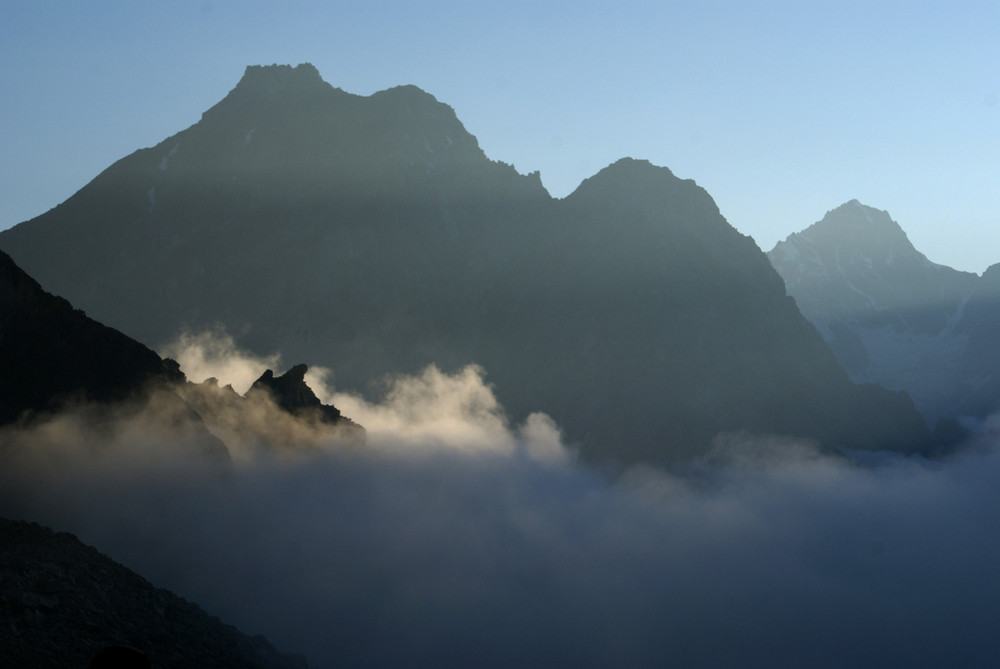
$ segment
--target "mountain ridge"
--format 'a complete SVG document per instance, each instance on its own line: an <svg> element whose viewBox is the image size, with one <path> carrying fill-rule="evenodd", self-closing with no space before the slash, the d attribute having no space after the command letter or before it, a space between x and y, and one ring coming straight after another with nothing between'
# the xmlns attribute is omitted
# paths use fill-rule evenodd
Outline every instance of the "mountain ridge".
<svg viewBox="0 0 1000 669"><path fill-rule="evenodd" d="M894 394L854 387L788 297L781 280L755 243L728 224L705 189L645 161L624 158L599 172L561 201L550 197L537 177L488 159L448 106L408 86L362 98L339 92L304 68L255 69L196 125L114 164L61 208L0 234L0 242L32 273L114 326L156 347L182 330L197 331L221 324L251 351L313 361L333 370L335 385L361 392L384 375L416 372L432 362L445 370L482 364L513 419L544 410L592 456L664 462L700 454L718 432L747 429L820 439L831 447L861 444L920 450L928 436L914 410ZM291 77L279 95L254 80Z"/></svg>

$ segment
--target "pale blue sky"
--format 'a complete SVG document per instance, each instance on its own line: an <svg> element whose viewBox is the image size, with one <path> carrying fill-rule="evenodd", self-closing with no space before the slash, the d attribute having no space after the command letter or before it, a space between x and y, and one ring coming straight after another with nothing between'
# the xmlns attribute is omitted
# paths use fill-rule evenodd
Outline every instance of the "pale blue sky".
<svg viewBox="0 0 1000 669"><path fill-rule="evenodd" d="M553 196L564 197L585 178L622 156L646 158L706 187L732 225L766 249L851 198L890 212L930 260L979 273L1000 257L1000 2L783 2L765 1L553 2L386 1L281 3L209 1L56 2L0 0L0 230L39 214L67 198L115 160L189 126L236 84L247 64L312 62L330 84L360 95L412 82L451 106L491 158L511 163L521 172L539 171Z"/></svg>

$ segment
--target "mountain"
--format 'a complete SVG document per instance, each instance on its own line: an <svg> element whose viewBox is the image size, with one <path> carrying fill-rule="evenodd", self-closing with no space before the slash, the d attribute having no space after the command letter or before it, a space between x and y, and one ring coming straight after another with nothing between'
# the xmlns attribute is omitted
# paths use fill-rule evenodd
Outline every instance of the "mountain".
<svg viewBox="0 0 1000 669"><path fill-rule="evenodd" d="M364 443L364 429L340 414L335 407L322 404L305 382L306 365L297 365L278 378L269 369L245 396L210 384L189 384L175 361L161 358L155 352L118 331L95 321L63 299L46 292L4 253L0 251L0 426L30 428L63 410L77 412L87 418L87 424L101 431L127 418L142 418L148 425L167 430L179 443L192 444L201 453L226 460L234 449L250 440L279 446L316 444L328 440L354 445ZM307 435L308 439L273 438L272 425L282 424L290 432ZM0 434L0 446L7 447L12 433ZM9 455L0 447L0 456Z"/></svg>
<svg viewBox="0 0 1000 669"><path fill-rule="evenodd" d="M85 667L102 648L125 645L143 651L153 668L188 666L266 669L306 669L307 663L302 657L278 653L263 636L249 637L167 590L158 589L138 575L66 533L58 533L36 524L0 518L0 621L3 625L0 666L45 668Z"/></svg>
<svg viewBox="0 0 1000 669"><path fill-rule="evenodd" d="M0 425L14 421L27 412L52 412L68 402L88 401L102 403L120 401L134 397L151 385L167 385L183 381L184 377L175 362L161 359L155 352L115 330L92 320L65 300L45 292L37 282L21 270L7 254L0 252Z"/></svg>
<svg viewBox="0 0 1000 669"><path fill-rule="evenodd" d="M853 200L827 213L822 220L778 243L768 256L806 318L816 327L854 381L877 383L887 388L907 391L929 421L966 414L981 416L997 407L995 379L1000 369L1000 358L990 344L1000 332L995 315L1000 293L990 282L991 271L982 277L933 263L912 246L902 228L886 213Z"/></svg>
<svg viewBox="0 0 1000 669"><path fill-rule="evenodd" d="M499 398L515 421L536 410L550 413L587 458L669 462L703 453L718 433L745 429L815 438L830 446L922 448L928 431L906 395L853 384L786 294L781 280L753 241L733 230L704 189L648 162L626 159L607 167L562 201L550 198L537 175L519 175L512 166L489 160L449 107L411 85L360 97L332 87L310 65L249 67L235 89L190 128L118 161L62 205L0 234L0 245L46 286L150 346L161 346L186 330L202 330L222 324L243 347L332 367L337 388L365 392L384 375L416 372L431 362L448 371L475 361L486 369Z"/></svg>

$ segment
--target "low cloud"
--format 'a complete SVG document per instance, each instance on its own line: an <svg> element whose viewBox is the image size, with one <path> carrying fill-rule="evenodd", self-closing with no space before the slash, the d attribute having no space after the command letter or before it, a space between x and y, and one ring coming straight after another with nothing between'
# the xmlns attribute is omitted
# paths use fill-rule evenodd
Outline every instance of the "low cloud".
<svg viewBox="0 0 1000 669"><path fill-rule="evenodd" d="M100 431L78 417L60 416L28 433L5 431L7 465L0 472L0 510L74 532L161 586L172 589L250 633L265 633L280 649L307 653L313 666L594 666L811 666L986 666L998 653L1000 541L1000 459L994 422L989 421L962 455L940 462L890 455L865 463L821 454L812 443L759 435L721 435L711 456L676 472L637 466L611 476L573 461L550 420L538 413L521 426L508 426L480 370L471 367L451 376L434 369L394 380L377 404L333 392L337 407L369 429L369 447L305 449L286 459L260 454L222 468L177 439L146 439L138 412Z"/></svg>

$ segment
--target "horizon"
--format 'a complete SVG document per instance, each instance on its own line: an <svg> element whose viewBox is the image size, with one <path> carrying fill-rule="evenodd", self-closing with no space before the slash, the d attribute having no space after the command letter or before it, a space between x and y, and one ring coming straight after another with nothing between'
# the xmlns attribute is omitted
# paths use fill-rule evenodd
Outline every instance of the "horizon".
<svg viewBox="0 0 1000 669"><path fill-rule="evenodd" d="M313 63L328 84L361 95L412 83L451 107L490 159L512 164L523 175L537 170L552 197L566 197L581 181L622 157L646 159L704 187L733 228L753 237L763 252L821 219L825 213L853 199L889 213L930 261L979 274L1000 260L1000 197L993 186L1000 175L1000 134L996 120L1000 66L1000 7L971 2L939 8L895 3L804 8L773 1L750 8L733 3L630 4L625 10L597 3L491 4L471 8L455 3L357 3L328 7L315 3L294 3L276 11L263 3L189 2L160 8L113 4L96 8L49 3L4 7L3 88L18 92L0 112L4 151L0 159L0 230L31 219L64 201L117 160L189 127L236 85L246 65Z"/></svg>

